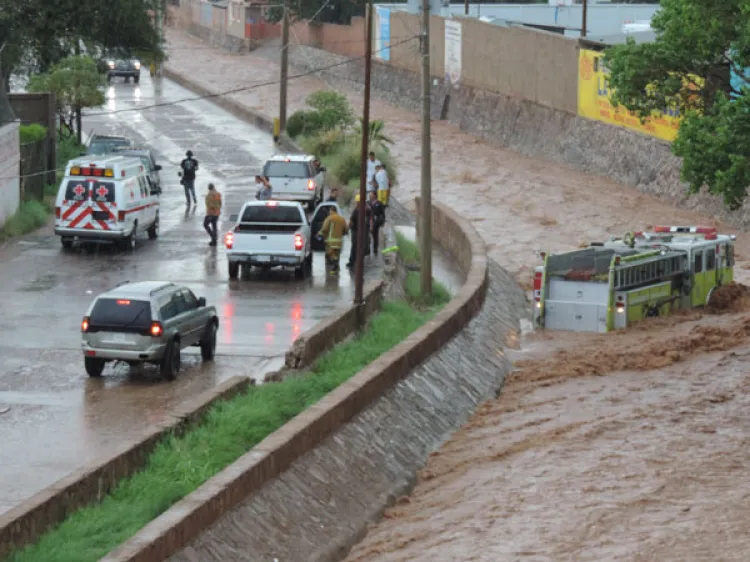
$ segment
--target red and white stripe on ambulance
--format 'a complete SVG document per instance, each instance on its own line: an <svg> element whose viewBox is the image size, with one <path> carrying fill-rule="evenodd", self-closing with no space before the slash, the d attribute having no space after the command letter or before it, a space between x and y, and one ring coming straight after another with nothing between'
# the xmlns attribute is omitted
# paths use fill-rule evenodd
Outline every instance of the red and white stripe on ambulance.
<svg viewBox="0 0 750 562"><path fill-rule="evenodd" d="M82 178L80 179L69 180L61 206L56 209L57 218L61 220L61 226L68 228L80 228L90 230L110 230L116 226L117 218L117 205L115 201L115 182L103 181L93 178Z"/></svg>

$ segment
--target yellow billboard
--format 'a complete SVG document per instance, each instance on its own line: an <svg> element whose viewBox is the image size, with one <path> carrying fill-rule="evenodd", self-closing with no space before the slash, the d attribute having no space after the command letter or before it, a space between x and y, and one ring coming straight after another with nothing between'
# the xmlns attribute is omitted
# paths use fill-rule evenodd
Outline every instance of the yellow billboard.
<svg viewBox="0 0 750 562"><path fill-rule="evenodd" d="M680 119L679 111L675 109L667 109L659 116L650 117L643 125L638 117L623 107L614 108L610 101L610 90L607 80L607 72L602 63L603 52L581 49L579 57L578 98L578 112L580 116L601 121L612 125L616 125L672 142L675 138L679 129Z"/></svg>

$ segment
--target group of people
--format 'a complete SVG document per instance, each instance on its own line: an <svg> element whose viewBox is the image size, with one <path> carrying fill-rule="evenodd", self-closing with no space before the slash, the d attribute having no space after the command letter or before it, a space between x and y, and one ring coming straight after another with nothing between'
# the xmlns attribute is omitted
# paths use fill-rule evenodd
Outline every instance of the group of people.
<svg viewBox="0 0 750 562"><path fill-rule="evenodd" d="M391 183L384 166L376 157L374 152L370 152L367 164L367 199L365 209L365 222L366 234L365 255L378 254L379 248L380 231L385 222L385 210L388 205ZM326 257L333 273L339 272L340 255L343 244L343 236L352 233L351 251L346 265L349 269L355 266L357 255L357 233L359 229L359 206L355 204L348 221L337 212L334 205L317 235L326 239ZM218 241L218 222L222 206L222 196L216 189L213 183L208 183L208 192L205 198L206 212L203 225L210 238L209 246L216 246ZM181 184L184 188L188 207L192 204L197 204L194 185L199 163L193 156L192 150L187 152L180 165ZM268 200L272 199L273 190L268 177L255 175L256 200ZM336 201L338 197L338 188L332 188L327 202ZM360 199L358 194L354 200L359 203ZM316 159L316 167L321 166Z"/></svg>

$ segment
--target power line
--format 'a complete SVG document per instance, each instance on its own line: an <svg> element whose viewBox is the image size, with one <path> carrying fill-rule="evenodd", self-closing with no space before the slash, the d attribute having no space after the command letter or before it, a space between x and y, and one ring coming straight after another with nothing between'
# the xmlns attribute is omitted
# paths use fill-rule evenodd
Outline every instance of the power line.
<svg viewBox="0 0 750 562"><path fill-rule="evenodd" d="M280 83L280 80L274 80L233 89L217 93L198 96L133 108L119 110L89 113L83 114L82 117L87 117L137 111L143 111L156 108L176 105L187 102L226 96L231 94L255 89ZM352 57L340 62L312 69L303 73L289 76L288 80L300 78L312 75L316 73L347 64L364 58L364 56ZM51 172L57 172L64 171L65 167L60 168L51 169L24 175L2 177L0 180L8 180L18 178L27 178L47 174ZM419 37L413 37L372 52L380 52L408 42L418 38ZM14 121L7 121L2 124L16 122Z"/></svg>

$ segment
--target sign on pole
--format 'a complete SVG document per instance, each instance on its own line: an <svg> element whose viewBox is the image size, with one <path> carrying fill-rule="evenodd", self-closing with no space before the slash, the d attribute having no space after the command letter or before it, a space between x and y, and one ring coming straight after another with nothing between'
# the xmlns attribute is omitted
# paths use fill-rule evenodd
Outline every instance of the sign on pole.
<svg viewBox="0 0 750 562"><path fill-rule="evenodd" d="M456 85L460 84L462 55L461 50L462 36L461 23L458 21L445 19L445 80L451 84Z"/></svg>
<svg viewBox="0 0 750 562"><path fill-rule="evenodd" d="M390 61L390 9L380 7L376 7L376 11L378 20L378 24L376 30L375 44L374 48L375 52L375 56L381 60L386 61Z"/></svg>

